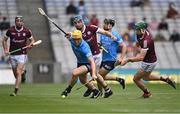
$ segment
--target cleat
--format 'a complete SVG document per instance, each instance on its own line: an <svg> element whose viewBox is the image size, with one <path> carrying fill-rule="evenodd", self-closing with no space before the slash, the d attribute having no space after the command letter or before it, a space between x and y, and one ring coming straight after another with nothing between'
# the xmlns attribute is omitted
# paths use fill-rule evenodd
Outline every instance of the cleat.
<svg viewBox="0 0 180 114"><path fill-rule="evenodd" d="M148 98L152 97L152 95L149 91L149 93L145 93L141 96L144 98Z"/></svg>
<svg viewBox="0 0 180 114"><path fill-rule="evenodd" d="M69 92L66 90L61 93L61 97L65 97L63 96L67 97L70 92Z"/></svg>
<svg viewBox="0 0 180 114"><path fill-rule="evenodd" d="M118 83L119 82L123 89L125 89L125 80L121 78L117 78Z"/></svg>
<svg viewBox="0 0 180 114"><path fill-rule="evenodd" d="M175 89L176 89L176 83L173 81L168 77L167 79L166 77L166 83L167 83Z"/></svg>
<svg viewBox="0 0 180 114"><path fill-rule="evenodd" d="M98 90L96 89L94 90L93 91L93 95L89 98L94 98L95 100L98 96L99 98L99 95L102 93Z"/></svg>
<svg viewBox="0 0 180 114"><path fill-rule="evenodd" d="M10 94L10 96L17 96L17 94L13 92L13 93Z"/></svg>
<svg viewBox="0 0 180 114"><path fill-rule="evenodd" d="M111 89L109 87L109 89L105 91L104 96L104 98L106 98L110 97L113 93Z"/></svg>
<svg viewBox="0 0 180 114"><path fill-rule="evenodd" d="M87 89L83 96L86 97L90 96L93 91L91 89Z"/></svg>

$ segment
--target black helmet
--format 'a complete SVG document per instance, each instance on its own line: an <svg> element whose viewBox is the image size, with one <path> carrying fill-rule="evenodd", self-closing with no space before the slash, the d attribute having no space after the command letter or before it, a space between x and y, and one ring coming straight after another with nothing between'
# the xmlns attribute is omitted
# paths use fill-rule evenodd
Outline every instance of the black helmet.
<svg viewBox="0 0 180 114"><path fill-rule="evenodd" d="M23 16L18 15L18 16L15 17L15 20L20 19L18 20L23 20Z"/></svg>
<svg viewBox="0 0 180 114"><path fill-rule="evenodd" d="M113 27L115 24L115 20L111 19L109 19L105 18L104 21L105 24L111 24Z"/></svg>

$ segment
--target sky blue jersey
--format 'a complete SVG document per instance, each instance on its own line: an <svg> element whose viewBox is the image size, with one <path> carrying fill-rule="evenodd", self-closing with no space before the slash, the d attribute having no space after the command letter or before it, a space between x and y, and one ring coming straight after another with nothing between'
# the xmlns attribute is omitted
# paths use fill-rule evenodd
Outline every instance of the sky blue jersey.
<svg viewBox="0 0 180 114"><path fill-rule="evenodd" d="M89 46L83 39L79 46L76 46L74 41L71 37L70 40L70 41L72 49L77 59L77 63L90 63L88 61L88 57L92 56L92 54Z"/></svg>
<svg viewBox="0 0 180 114"><path fill-rule="evenodd" d="M117 52L119 44L123 42L122 38L118 33L118 32L114 30L113 29L111 33L117 38L117 41L113 41L112 39L105 35L101 35L100 37L100 41L101 45L110 53L106 53L104 50L103 52L102 61L116 61L115 57L116 59L117 57Z"/></svg>

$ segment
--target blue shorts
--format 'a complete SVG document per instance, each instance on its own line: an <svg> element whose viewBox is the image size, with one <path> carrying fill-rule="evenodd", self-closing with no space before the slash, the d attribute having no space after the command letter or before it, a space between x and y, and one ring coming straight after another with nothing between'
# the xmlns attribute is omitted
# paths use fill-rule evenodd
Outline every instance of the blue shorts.
<svg viewBox="0 0 180 114"><path fill-rule="evenodd" d="M89 63L77 63L77 67L84 66L82 65L86 66L86 67L88 70L88 72L91 72L91 67Z"/></svg>
<svg viewBox="0 0 180 114"><path fill-rule="evenodd" d="M100 66L101 69L102 67L107 70L110 71L114 69L116 67L114 66L116 61L103 61Z"/></svg>

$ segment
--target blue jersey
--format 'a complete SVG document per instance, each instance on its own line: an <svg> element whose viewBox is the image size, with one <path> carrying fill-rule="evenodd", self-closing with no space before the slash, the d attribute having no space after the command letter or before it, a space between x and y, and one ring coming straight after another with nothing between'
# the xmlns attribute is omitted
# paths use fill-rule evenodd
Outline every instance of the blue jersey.
<svg viewBox="0 0 180 114"><path fill-rule="evenodd" d="M104 51L103 52L102 61L116 61L115 57L116 59L117 57L117 51L120 43L123 42L122 38L118 33L117 31L112 30L112 32L111 32L117 39L117 41L112 40L112 39L105 35L101 35L100 38L100 42L102 45L109 53L108 53Z"/></svg>
<svg viewBox="0 0 180 114"><path fill-rule="evenodd" d="M89 46L83 39L79 46L76 46L74 41L71 37L70 40L70 41L72 49L77 59L77 63L90 63L88 61L88 57L92 56L92 54Z"/></svg>

